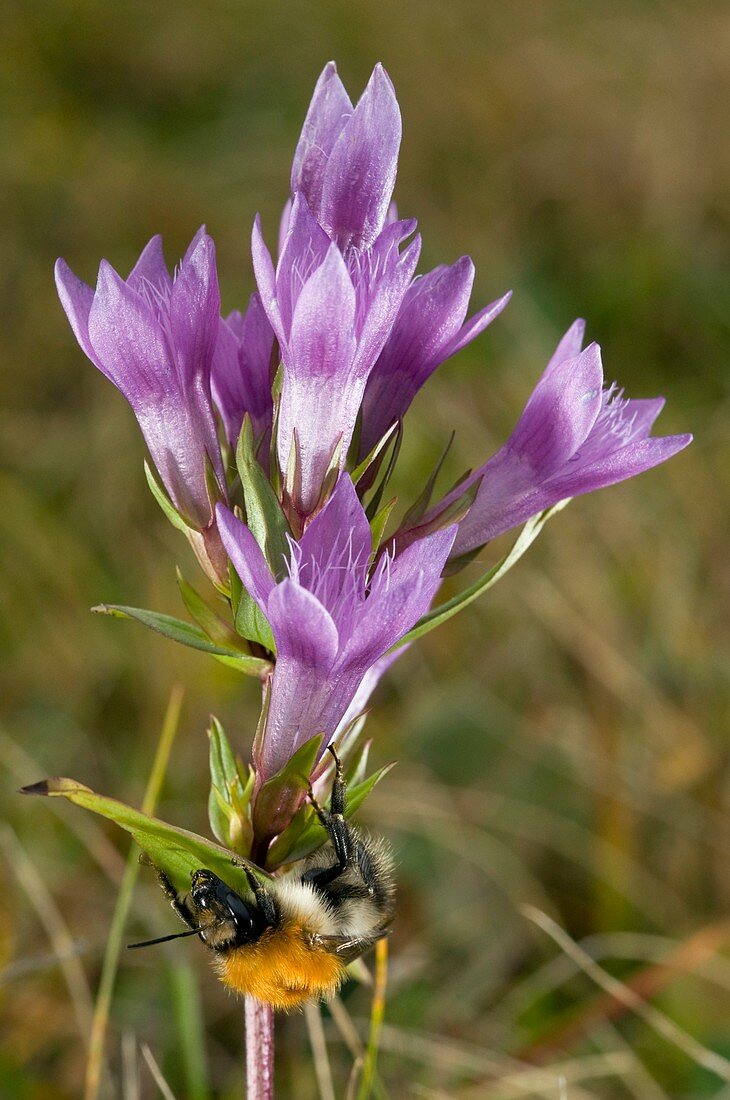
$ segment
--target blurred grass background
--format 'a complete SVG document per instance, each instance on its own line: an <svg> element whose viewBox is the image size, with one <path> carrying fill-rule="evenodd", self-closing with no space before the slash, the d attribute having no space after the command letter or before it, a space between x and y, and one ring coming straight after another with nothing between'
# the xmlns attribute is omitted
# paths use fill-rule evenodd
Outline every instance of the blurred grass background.
<svg viewBox="0 0 730 1100"><path fill-rule="evenodd" d="M405 122L397 200L403 214L419 216L426 267L468 252L477 264L475 308L512 287L516 294L506 314L423 391L408 422L399 488L413 495L454 426L453 475L488 454L508 432L561 331L579 314L603 346L606 369L634 396L667 395L660 431L695 431L691 450L641 479L573 503L547 530L528 558L485 600L410 651L382 687L370 723L376 762L402 762L368 803L364 819L393 838L401 891L380 1070L390 1097L728 1098L730 964L727 718L730 711L727 370L730 12L720 0L560 0L274 3L5 0L1 45L3 372L1 562L3 887L0 897L0 1097L58 1100L81 1095L89 1010L126 849L123 839L70 807L22 801L16 786L60 772L139 805L172 684L186 686L182 725L160 806L161 817L205 830L207 714L214 711L245 752L256 720L256 690L235 674L129 624L92 618L87 609L102 599L180 613L173 564L195 574L189 556L152 501L142 477L142 443L127 405L80 354L54 295L51 264L60 253L90 282L103 255L125 272L151 234L162 231L173 263L203 220L216 240L225 309L239 307L252 288L247 239L257 209L273 241L295 142L318 71L333 56L353 96L381 58L395 82ZM241 1096L241 1011L216 983L197 944L183 943L122 961L109 1032L110 1096L160 1095L138 1045L147 1044L176 1097ZM524 914L529 903L566 929L607 972L646 993L660 1019L609 1000L577 961ZM279 1025L279 1095L305 1100L318 1094L302 1015ZM128 935L165 933L173 918L143 870ZM352 1056L325 1009L336 1095L343 1096ZM353 985L345 990L346 1008L363 1036L370 996Z"/></svg>

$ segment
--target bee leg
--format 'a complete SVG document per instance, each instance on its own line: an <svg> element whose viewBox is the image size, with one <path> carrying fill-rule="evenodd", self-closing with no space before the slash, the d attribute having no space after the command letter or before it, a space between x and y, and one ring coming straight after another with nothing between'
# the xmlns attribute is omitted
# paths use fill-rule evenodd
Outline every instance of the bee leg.
<svg viewBox="0 0 730 1100"><path fill-rule="evenodd" d="M310 784L309 799L320 822L327 832L338 861L331 868L317 869L305 873L302 879L320 887L329 884L346 871L356 856L356 848L351 831L345 820L346 796L346 785L344 780L342 764L333 746L329 746L329 750L335 760L335 776L332 787L331 800L331 810L327 810L320 805L314 796Z"/></svg>
<svg viewBox="0 0 730 1100"><path fill-rule="evenodd" d="M168 898L173 909L188 927L192 929L198 929L198 922L195 918L195 914L191 909L185 898L180 896L172 884L166 873L159 868L154 867L161 887Z"/></svg>
<svg viewBox="0 0 730 1100"><path fill-rule="evenodd" d="M258 906L259 910L267 925L272 926L276 925L279 919L279 912L273 897L262 882L253 872L247 862L234 858L233 863L243 869Z"/></svg>

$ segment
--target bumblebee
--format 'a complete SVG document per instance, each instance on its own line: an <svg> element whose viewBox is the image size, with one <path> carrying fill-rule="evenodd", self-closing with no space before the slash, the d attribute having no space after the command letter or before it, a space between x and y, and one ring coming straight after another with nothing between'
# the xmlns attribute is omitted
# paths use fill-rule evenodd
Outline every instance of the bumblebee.
<svg viewBox="0 0 730 1100"><path fill-rule="evenodd" d="M210 870L200 869L193 872L190 892L179 895L165 873L157 869L159 882L179 917L188 925L188 931L129 946L138 948L196 934L214 954L214 966L224 984L238 993L250 995L280 1010L289 1010L312 998L333 996L344 980L346 966L387 933L394 912L394 887L391 852L382 840L370 837L345 820L346 789L341 762L333 748L329 748L336 763L330 811L319 805L310 789L310 801L329 838L325 845L298 865L296 870L265 883L241 860L254 899L243 898Z"/></svg>

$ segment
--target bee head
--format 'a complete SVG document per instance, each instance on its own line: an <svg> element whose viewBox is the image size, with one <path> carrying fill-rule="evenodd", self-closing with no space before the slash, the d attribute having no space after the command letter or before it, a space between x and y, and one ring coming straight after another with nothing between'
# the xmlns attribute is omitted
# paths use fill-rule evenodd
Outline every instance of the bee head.
<svg viewBox="0 0 730 1100"><path fill-rule="evenodd" d="M205 923L209 928L213 925L224 926L234 932L232 937L238 945L252 941L260 931L256 906L248 904L225 883L209 870L200 869L193 872L190 895L193 905L201 916L205 915ZM207 942L210 937L204 936Z"/></svg>

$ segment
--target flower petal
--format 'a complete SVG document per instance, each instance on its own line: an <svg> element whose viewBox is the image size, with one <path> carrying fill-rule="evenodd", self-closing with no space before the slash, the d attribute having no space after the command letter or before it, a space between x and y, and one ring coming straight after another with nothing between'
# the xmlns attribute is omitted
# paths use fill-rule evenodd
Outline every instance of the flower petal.
<svg viewBox="0 0 730 1100"><path fill-rule="evenodd" d="M128 285L137 291L141 287L147 285L159 291L168 292L172 287L172 279L165 261L162 243L162 238L159 234L152 237L142 251L127 280Z"/></svg>
<svg viewBox="0 0 730 1100"><path fill-rule="evenodd" d="M277 302L282 325L285 332L290 333L295 308L302 287L313 273L324 261L331 244L330 240L313 215L303 194L299 193L294 196L288 229L277 268L276 279Z"/></svg>
<svg viewBox="0 0 730 1100"><path fill-rule="evenodd" d="M170 299L169 316L170 328L178 353L176 357L183 384L190 386L195 378L203 379L207 389L211 363L218 332L220 308L220 299L215 260L215 247L211 237L199 232L196 246L186 254L174 282Z"/></svg>
<svg viewBox="0 0 730 1100"><path fill-rule="evenodd" d="M537 480L543 481L570 459L589 434L601 408L602 398L603 372L599 346L594 343L578 356L549 365L533 392L505 449L529 467Z"/></svg>
<svg viewBox="0 0 730 1100"><path fill-rule="evenodd" d="M298 190L304 193L312 210L318 212L320 207L326 166L333 147L346 122L353 112L353 106L340 79L334 62L329 62L320 75L309 107L295 153L291 177L291 192L293 196Z"/></svg>
<svg viewBox="0 0 730 1100"><path fill-rule="evenodd" d="M262 305L276 336L283 348L287 344L288 332L284 331L277 299L276 275L270 253L264 241L261 226L260 217L257 213L254 221L251 244L254 273Z"/></svg>
<svg viewBox="0 0 730 1100"><path fill-rule="evenodd" d="M343 472L339 478L331 497L324 508L316 515L307 528L300 541L303 560L308 558L317 561L328 560L336 543L350 542L350 561L348 567L366 569L372 547L372 536L369 524L350 477Z"/></svg>
<svg viewBox="0 0 730 1100"><path fill-rule="evenodd" d="M275 582L263 553L250 529L225 506L219 503L216 508L216 515L220 536L226 551L244 587L266 616L269 597L275 586Z"/></svg>
<svg viewBox="0 0 730 1100"><path fill-rule="evenodd" d="M61 303L78 343L89 359L105 374L109 377L104 367L97 357L91 344L88 331L89 315L95 292L73 273L64 259L58 258L55 267L55 282Z"/></svg>
<svg viewBox="0 0 730 1100"><path fill-rule="evenodd" d="M361 670L362 674L409 630L428 610L441 581L441 575L458 530L454 524L411 544L390 563L382 559L371 584L371 591L361 612L352 637L348 640L339 663L344 668Z"/></svg>
<svg viewBox="0 0 730 1100"><path fill-rule="evenodd" d="M324 174L320 215L321 224L343 249L351 245L365 249L374 241L384 224L394 188L401 135L401 118L392 83L380 64L374 69L368 84L353 113L340 133L330 155Z"/></svg>

